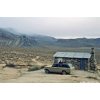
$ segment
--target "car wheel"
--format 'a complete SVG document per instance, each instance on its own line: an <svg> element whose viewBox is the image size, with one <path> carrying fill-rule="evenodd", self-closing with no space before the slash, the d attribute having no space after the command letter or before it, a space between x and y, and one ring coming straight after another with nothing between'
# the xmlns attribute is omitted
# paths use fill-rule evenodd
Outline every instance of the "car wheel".
<svg viewBox="0 0 100 100"><path fill-rule="evenodd" d="M68 73L66 71L62 71L62 75L66 75Z"/></svg>
<svg viewBox="0 0 100 100"><path fill-rule="evenodd" d="M49 73L49 70L47 69L45 69L45 73Z"/></svg>

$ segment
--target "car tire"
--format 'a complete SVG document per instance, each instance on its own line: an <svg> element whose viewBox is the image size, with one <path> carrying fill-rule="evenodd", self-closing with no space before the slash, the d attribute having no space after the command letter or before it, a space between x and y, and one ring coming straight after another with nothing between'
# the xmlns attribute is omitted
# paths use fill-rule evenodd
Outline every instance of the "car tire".
<svg viewBox="0 0 100 100"><path fill-rule="evenodd" d="M47 69L45 69L45 73L49 73L49 70Z"/></svg>
<svg viewBox="0 0 100 100"><path fill-rule="evenodd" d="M66 71L62 71L62 75L66 75L68 73Z"/></svg>

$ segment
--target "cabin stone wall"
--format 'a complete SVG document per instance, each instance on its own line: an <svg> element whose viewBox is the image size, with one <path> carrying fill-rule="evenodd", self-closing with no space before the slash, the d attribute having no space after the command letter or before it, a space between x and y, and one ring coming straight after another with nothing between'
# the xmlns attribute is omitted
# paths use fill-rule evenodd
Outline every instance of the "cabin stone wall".
<svg viewBox="0 0 100 100"><path fill-rule="evenodd" d="M63 58L57 57L55 58L54 59L54 63L59 63L60 61L64 63L69 63L74 64L72 65L76 68L74 69L83 70L88 70L89 64L89 59L75 58Z"/></svg>

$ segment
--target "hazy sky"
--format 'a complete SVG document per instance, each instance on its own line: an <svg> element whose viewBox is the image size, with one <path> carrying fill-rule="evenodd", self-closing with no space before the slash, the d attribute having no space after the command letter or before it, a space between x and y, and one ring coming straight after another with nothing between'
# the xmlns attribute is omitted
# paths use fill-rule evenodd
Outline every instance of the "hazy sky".
<svg viewBox="0 0 100 100"><path fill-rule="evenodd" d="M17 30L18 31L25 32L29 34L36 33L46 35L52 36L58 38L80 38L84 37L89 38L100 38L100 17L96 18L97 17L85 17L87 18L83 17L84 18L80 17L79 18L77 17L0 17L0 27L7 28L13 28Z"/></svg>

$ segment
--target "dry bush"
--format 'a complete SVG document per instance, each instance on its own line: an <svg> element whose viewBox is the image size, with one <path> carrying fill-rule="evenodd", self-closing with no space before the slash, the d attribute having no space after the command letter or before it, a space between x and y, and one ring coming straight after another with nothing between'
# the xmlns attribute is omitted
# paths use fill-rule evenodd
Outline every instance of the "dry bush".
<svg viewBox="0 0 100 100"><path fill-rule="evenodd" d="M35 65L30 67L29 66L28 71L32 71L39 70L39 66Z"/></svg>
<svg viewBox="0 0 100 100"><path fill-rule="evenodd" d="M89 76L85 78L97 80L97 77Z"/></svg>

